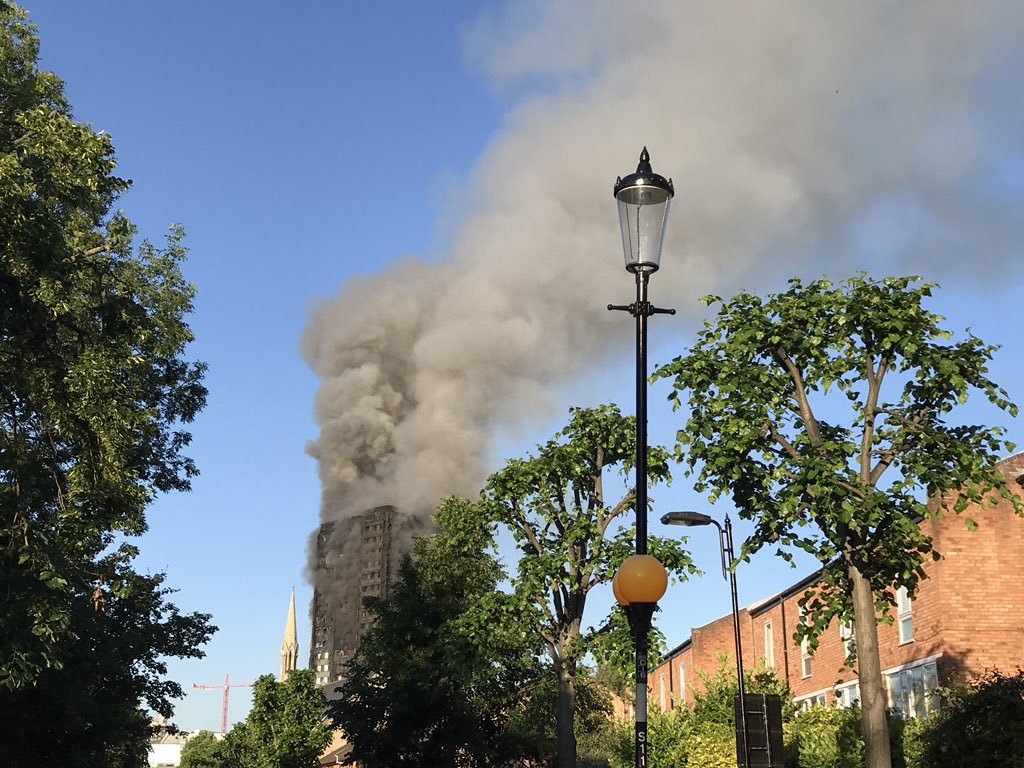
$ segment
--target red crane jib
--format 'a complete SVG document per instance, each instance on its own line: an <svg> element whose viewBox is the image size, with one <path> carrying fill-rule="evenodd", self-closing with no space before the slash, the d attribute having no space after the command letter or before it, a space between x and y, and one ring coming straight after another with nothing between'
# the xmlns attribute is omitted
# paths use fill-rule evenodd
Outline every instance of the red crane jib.
<svg viewBox="0 0 1024 768"><path fill-rule="evenodd" d="M220 685L208 685L194 684L192 688L203 690L224 689L222 711L221 733L227 733L229 693L231 687L252 687L252 684L230 684L228 675L226 674L224 683Z"/></svg>

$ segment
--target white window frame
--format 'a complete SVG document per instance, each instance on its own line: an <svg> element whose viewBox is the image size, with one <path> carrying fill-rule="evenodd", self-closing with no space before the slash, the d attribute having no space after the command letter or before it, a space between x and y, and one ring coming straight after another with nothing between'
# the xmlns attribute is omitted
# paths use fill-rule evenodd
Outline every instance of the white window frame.
<svg viewBox="0 0 1024 768"><path fill-rule="evenodd" d="M812 656L810 652L810 646L808 637L804 637L800 644L801 654L801 677L805 679L812 676ZM805 610L803 606L799 606L798 613L799 620L802 620L805 614Z"/></svg>
<svg viewBox="0 0 1024 768"><path fill-rule="evenodd" d="M678 668L679 672L679 692L680 700L685 703L686 701L686 667L685 663L680 663Z"/></svg>
<svg viewBox="0 0 1024 768"><path fill-rule="evenodd" d="M855 629L852 621L841 621L839 627L839 634L844 646L845 658L844 660L848 660L853 654L856 648Z"/></svg>
<svg viewBox="0 0 1024 768"><path fill-rule="evenodd" d="M659 677L659 698L660 710L665 713L668 709L668 701L667 680L666 676L663 675Z"/></svg>
<svg viewBox="0 0 1024 768"><path fill-rule="evenodd" d="M808 638L804 638L801 642L801 672L802 678L807 678L811 677L813 673L812 662L813 658L810 651Z"/></svg>
<svg viewBox="0 0 1024 768"><path fill-rule="evenodd" d="M765 622L763 631L764 633L764 658L766 667L773 669L775 668L774 646L773 625L770 620Z"/></svg>
<svg viewBox="0 0 1024 768"><path fill-rule="evenodd" d="M882 671L886 684L889 708L900 711L907 718L928 717L938 711L940 705L939 698L935 691L938 685L937 659L942 655L935 655L893 668ZM903 706L902 696L897 697L896 684L898 681L900 689L908 683L906 707ZM920 671L922 680L920 692L914 688L913 681L915 671Z"/></svg>
<svg viewBox="0 0 1024 768"><path fill-rule="evenodd" d="M914 630L912 608L912 600L906 587L900 587L896 592L897 616L897 622L899 630L899 644L902 645L909 643L914 642Z"/></svg>
<svg viewBox="0 0 1024 768"><path fill-rule="evenodd" d="M815 706L827 707L827 690L823 689L794 699L794 705L803 710L809 709Z"/></svg>
<svg viewBox="0 0 1024 768"><path fill-rule="evenodd" d="M837 686L835 690L835 703L837 707L848 708L860 703L860 692L859 679Z"/></svg>

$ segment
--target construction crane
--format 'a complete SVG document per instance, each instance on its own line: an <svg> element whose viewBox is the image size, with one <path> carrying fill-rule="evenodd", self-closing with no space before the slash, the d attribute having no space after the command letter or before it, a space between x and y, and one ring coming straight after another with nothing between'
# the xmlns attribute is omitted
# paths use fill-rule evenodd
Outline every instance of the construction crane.
<svg viewBox="0 0 1024 768"><path fill-rule="evenodd" d="M221 729L221 733L227 733L228 717L229 694L230 688L237 687L252 687L252 684L230 684L229 679L229 675L225 675L225 682L221 685L208 685L194 684L192 688L203 690L224 689L223 699Z"/></svg>

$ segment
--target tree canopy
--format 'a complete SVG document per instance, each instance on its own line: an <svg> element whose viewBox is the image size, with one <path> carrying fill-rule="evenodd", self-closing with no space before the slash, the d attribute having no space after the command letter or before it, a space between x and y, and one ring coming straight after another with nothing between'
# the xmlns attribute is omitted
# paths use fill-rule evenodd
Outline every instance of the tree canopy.
<svg viewBox="0 0 1024 768"><path fill-rule="evenodd" d="M249 768L317 768L321 757L331 740L331 731L326 718L326 696L315 683L314 673L309 670L298 670L290 673L284 682L279 682L271 675L261 675L253 685L253 702L246 720L235 725L223 740L217 741L211 732L202 731L189 740L181 752L181 768L235 768L240 765Z"/></svg>
<svg viewBox="0 0 1024 768"><path fill-rule="evenodd" d="M482 499L489 518L510 531L518 544L520 557L512 587L551 661L558 680L558 764L564 768L576 766L576 743L574 723L577 667L588 651L599 650L597 641L610 625L625 628L620 616L605 624L602 632L589 632L584 623L586 603L591 589L610 582L618 566L634 551L635 529L623 523L624 516L635 510L635 489L625 489L621 497L611 500L605 497L605 475L615 471L625 476L633 466L635 454L635 419L623 416L616 406L604 405L596 408L571 408L569 423L532 456L512 460L489 478ZM692 571L692 563L678 541L650 537L649 548L673 575L682 578ZM654 483L669 481L668 454L663 447L649 447L649 480ZM624 647L630 647L627 631L618 634Z"/></svg>
<svg viewBox="0 0 1024 768"><path fill-rule="evenodd" d="M193 337L184 319L191 312L194 289L181 276L180 263L185 256L180 229L172 232L163 250L146 243L133 248L134 226L111 206L130 183L114 175L115 161L111 138L74 119L57 75L37 69L39 40L24 11L4 1L0 6L0 405L0 586L11 600L0 619L0 687L15 688L34 682L43 669L63 664L61 643L74 636L71 602L106 578L95 558L112 544L112 533L141 534L146 528L144 511L156 492L186 489L197 468L182 452L191 437L177 426L192 419L204 404L203 365L186 361L182 353Z"/></svg>
<svg viewBox="0 0 1024 768"><path fill-rule="evenodd" d="M277 682L272 675L262 675L254 684L253 703L241 733L236 750L242 758L241 764L255 768L317 768L321 754L330 742L331 730L326 721L326 699L322 690L315 685L314 674L311 670L297 670L290 673L284 682Z"/></svg>
<svg viewBox="0 0 1024 768"><path fill-rule="evenodd" d="M138 575L131 566L137 551L125 541L146 531L146 509L157 493L187 490L197 468L184 452L191 438L183 428L205 404L204 365L185 359L194 289L182 276L183 233L174 227L163 247L135 241L135 226L112 206L130 184L117 176L112 138L73 117L60 78L38 68L39 39L25 12L7 1L0 2L0 589L6 600L0 619L0 697L5 765L35 765L73 758L79 765L135 765L146 753L149 731L143 704L167 716L181 687L164 680L166 656L195 657L214 629L205 614L182 615L168 600L163 576Z"/></svg>
<svg viewBox="0 0 1024 768"><path fill-rule="evenodd" d="M336 724L342 728L352 748L349 759L380 766L506 765L529 747L508 728L523 699L541 675L536 656L539 644L517 618L514 603L496 588L505 575L493 555L494 544L491 529L474 503L453 497L443 502L434 514L439 533L419 539L401 565L398 578L385 597L365 600L376 619L346 667L345 676L329 709Z"/></svg>
<svg viewBox="0 0 1024 768"><path fill-rule="evenodd" d="M109 579L103 592L77 590L68 610L75 638L63 640L60 649L62 667L48 667L38 674L36 684L0 692L0 764L14 768L60 762L74 754L76 764L86 768L132 768L145 761L150 733L150 719L143 707L170 717L172 700L182 695L180 684L165 679L167 657L201 657L199 649L213 631L206 615L182 614L166 599L170 592L163 584L163 576L148 577L138 575L125 565L135 553L122 550L99 561Z"/></svg>
<svg viewBox="0 0 1024 768"><path fill-rule="evenodd" d="M218 740L211 731L202 730L192 736L181 749L179 768L226 768L225 746L223 742Z"/></svg>
<svg viewBox="0 0 1024 768"><path fill-rule="evenodd" d="M873 280L861 274L836 286L825 279L806 284L794 278L785 292L763 298L744 292L727 301L707 296L706 303L720 305L717 316L705 324L692 350L657 370L655 377L674 379L673 403L690 411L678 437L677 455L697 476L696 488L716 498L729 495L743 517L757 524L743 548L747 555L769 545L786 557L793 546L813 554L823 564L823 579L805 599L807 614L800 631L813 639L835 617L855 619L868 768L889 768L884 696L878 659L876 611L887 612L895 587L904 586L913 594L926 556L939 557L919 521L945 513L961 513L970 502L983 503L994 491L1020 507L995 465L1001 452L1010 449L998 428L954 422L954 412L976 392L996 408L1017 415L1005 391L987 377L987 365L996 349L970 334L956 342L941 326L942 318L925 307L934 286L913 277Z"/></svg>

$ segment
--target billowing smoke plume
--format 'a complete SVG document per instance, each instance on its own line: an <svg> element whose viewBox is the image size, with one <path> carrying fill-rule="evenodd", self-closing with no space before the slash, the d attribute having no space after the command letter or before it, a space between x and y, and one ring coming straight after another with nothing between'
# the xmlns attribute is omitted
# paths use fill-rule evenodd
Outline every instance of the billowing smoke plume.
<svg viewBox="0 0 1024 768"><path fill-rule="evenodd" d="M515 422L546 403L547 394L577 377L593 376L595 362L629 341L632 325L603 305L630 300L631 284L616 257L619 247L611 189L615 176L633 171L641 145L649 146L655 171L675 178L676 194L662 271L652 280L652 300L696 315L696 295L775 286L780 275L845 275L865 267L877 274L915 273L983 279L1006 263L1022 243L1024 101L1019 96L1024 64L1024 4L1009 2L716 3L526 0L481 20L467 36L468 62L486 72L498 92L516 104L457 202L461 209L451 252L442 264L408 260L343 286L338 297L316 309L303 342L303 353L322 381L315 408L322 433L309 450L320 463L325 519L343 517L382 503L425 516L443 495L477 493L485 474L481 457L495 425Z"/></svg>

